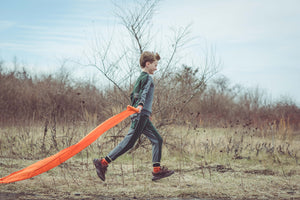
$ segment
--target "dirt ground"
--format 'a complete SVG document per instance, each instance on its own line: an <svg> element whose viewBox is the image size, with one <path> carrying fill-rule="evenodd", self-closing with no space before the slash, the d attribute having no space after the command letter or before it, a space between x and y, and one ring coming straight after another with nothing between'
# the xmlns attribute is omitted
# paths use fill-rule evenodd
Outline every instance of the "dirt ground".
<svg viewBox="0 0 300 200"><path fill-rule="evenodd" d="M55 200L59 199L72 200L78 200L78 199L82 200L89 199L108 200L128 200L135 199L139 200L146 199L148 198L134 198L114 197L107 197L99 195L94 195L87 197L81 197L81 194L74 194L73 198L70 194L70 197L58 197L54 195L44 194L46 195L41 195L26 193L9 193L3 192L1 193L0 194L0 200L14 200L18 199L27 200L39 199L48 200ZM162 198L159 197L155 198L151 198L151 200L220 200L218 199L214 199L194 198Z"/></svg>

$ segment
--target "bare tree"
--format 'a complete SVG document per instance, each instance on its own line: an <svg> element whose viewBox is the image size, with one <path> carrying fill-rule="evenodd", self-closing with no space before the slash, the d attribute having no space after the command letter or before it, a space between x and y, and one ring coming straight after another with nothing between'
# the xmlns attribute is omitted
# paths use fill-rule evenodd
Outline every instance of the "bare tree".
<svg viewBox="0 0 300 200"><path fill-rule="evenodd" d="M121 38L118 40L115 29L109 39L100 35L96 35L93 45L91 55L88 56L88 63L84 66L91 66L96 68L116 89L115 99L124 104L129 104L129 93L139 68L138 60L140 55L148 46L151 41L151 35L150 26L154 11L160 0L148 0L140 2L136 1L133 6L123 5L119 2L114 2L115 8L116 8L115 13L116 17L120 20L121 25L128 31L125 34L124 31L120 32ZM128 43L124 38L128 35L132 43Z"/></svg>
<svg viewBox="0 0 300 200"><path fill-rule="evenodd" d="M164 69L161 76L158 81L157 88L158 86L158 94L155 101L156 105L155 107L160 109L154 110L158 113L159 119L159 123L158 127L174 123L177 121L182 120L180 116L188 110L184 109L196 98L200 96L206 88L208 82L213 76L217 74L220 69L221 63L215 56L215 52L210 49L205 49L201 56L201 61L196 64L189 65L183 64L179 67L174 67L182 59L176 54L179 54L177 49L184 48L187 42L193 41L188 33L188 29L183 29L182 33L177 35L173 51L171 57L167 62L167 67L172 66L172 67ZM183 40L184 42L180 41Z"/></svg>
<svg viewBox="0 0 300 200"><path fill-rule="evenodd" d="M104 41L98 38L95 42L92 55L89 60L89 65L94 67L118 90L114 90L116 94L115 98L119 101L129 103L129 94L138 71L139 67L138 61L141 53L145 50L150 47L150 43L154 42L154 35L157 34L152 32L152 19L159 4L160 0L146 0L142 1L130 1L130 5L114 1L115 9L115 15L120 22L126 33L121 33L123 40L128 36L130 43L123 41L121 46L116 46L116 42L112 33L109 40ZM207 81L217 73L220 63L216 60L214 52L210 51L206 51L202 63L197 65L189 66L182 63L180 54L182 49L185 49L194 39L191 35L191 24L184 27L171 28L171 35L167 37L168 45L167 52L159 52L160 54L165 55L160 64L160 69L158 73L155 77L156 93L155 109L154 113L159 116L160 125L166 125L165 119L175 119L194 98L202 93L206 86ZM175 120L167 120L171 123ZM121 97L117 95L119 92Z"/></svg>
<svg viewBox="0 0 300 200"><path fill-rule="evenodd" d="M131 39L135 48L140 54L147 48L151 41L152 36L150 30L152 23L152 19L156 8L160 0L147 0L143 1L136 1L134 5L130 7L123 7L119 5L116 1L114 4L117 9L115 13L117 17L121 20L122 25L127 29L131 36Z"/></svg>

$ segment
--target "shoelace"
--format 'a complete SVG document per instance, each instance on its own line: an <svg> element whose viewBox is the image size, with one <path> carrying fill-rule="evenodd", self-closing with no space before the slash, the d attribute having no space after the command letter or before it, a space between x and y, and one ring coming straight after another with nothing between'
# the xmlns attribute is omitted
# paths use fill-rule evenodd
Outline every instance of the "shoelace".
<svg viewBox="0 0 300 200"><path fill-rule="evenodd" d="M162 166L161 169L161 171L168 171L168 168L164 166Z"/></svg>

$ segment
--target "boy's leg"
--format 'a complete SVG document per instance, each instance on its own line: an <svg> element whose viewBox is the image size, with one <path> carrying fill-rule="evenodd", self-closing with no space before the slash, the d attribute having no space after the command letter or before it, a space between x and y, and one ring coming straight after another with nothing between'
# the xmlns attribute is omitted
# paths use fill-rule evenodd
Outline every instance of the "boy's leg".
<svg viewBox="0 0 300 200"><path fill-rule="evenodd" d="M153 174L152 180L154 181L170 176L175 172L171 170L169 170L165 167L160 167L160 163L162 150L162 143L163 141L161 137L154 126L153 125L150 120L149 121L146 126L143 133L146 135L151 142L152 144L152 154L153 170L152 174Z"/></svg>
<svg viewBox="0 0 300 200"><path fill-rule="evenodd" d="M160 164L161 159L162 147L163 140L159 133L158 133L156 129L153 125L150 120L149 121L146 126L144 130L143 134L147 136L147 138L151 141L152 145L152 159L153 165L158 164Z"/></svg>
<svg viewBox="0 0 300 200"><path fill-rule="evenodd" d="M111 160L112 161L116 159L123 154L133 147L135 143L142 133L149 119L148 117L144 115L140 115L133 121L129 131L127 135L124 138L108 155L108 156Z"/></svg>
<svg viewBox="0 0 300 200"><path fill-rule="evenodd" d="M137 139L139 138L149 119L147 116L143 115L138 115L138 117L132 121L131 127L129 131L129 132L119 144L108 154L106 158L98 159L94 159L93 161L96 168L97 175L98 175L101 180L105 181L105 174L107 170L108 164L109 163L117 158L123 154L131 148L132 148Z"/></svg>

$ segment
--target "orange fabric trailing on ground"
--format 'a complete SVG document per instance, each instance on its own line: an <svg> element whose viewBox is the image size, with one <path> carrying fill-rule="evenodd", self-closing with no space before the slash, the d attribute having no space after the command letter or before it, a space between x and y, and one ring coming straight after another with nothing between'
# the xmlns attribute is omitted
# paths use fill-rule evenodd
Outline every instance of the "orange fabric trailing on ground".
<svg viewBox="0 0 300 200"><path fill-rule="evenodd" d="M119 123L125 119L132 114L138 112L138 109L131 106L127 106L127 110L124 111L110 118L101 124L92 131L80 141L76 144L69 147L61 151L56 154L44 159L37 162L19 171L13 173L7 176L0 179L0 184L10 183L23 180L28 179L35 176L47 171L59 165L75 155L87 147L92 143L100 136L105 132Z"/></svg>

